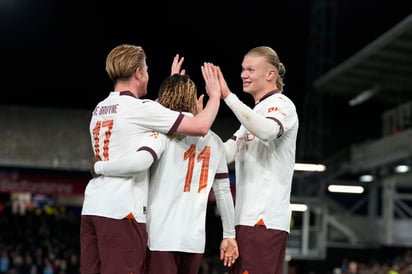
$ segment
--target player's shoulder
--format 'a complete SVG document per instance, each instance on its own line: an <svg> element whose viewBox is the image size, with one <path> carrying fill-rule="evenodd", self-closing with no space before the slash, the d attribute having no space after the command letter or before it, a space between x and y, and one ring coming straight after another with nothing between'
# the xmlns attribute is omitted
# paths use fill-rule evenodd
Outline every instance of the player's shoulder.
<svg viewBox="0 0 412 274"><path fill-rule="evenodd" d="M212 140L213 139L218 145L223 145L223 141L219 135L212 130L209 130L208 134Z"/></svg>
<svg viewBox="0 0 412 274"><path fill-rule="evenodd" d="M274 100L278 100L293 104L294 104L290 97L286 94L283 92L278 92L280 93L276 93L271 96L270 97Z"/></svg>
<svg viewBox="0 0 412 274"><path fill-rule="evenodd" d="M296 110L296 107L294 103L287 95L283 94L283 92L279 92L281 93L276 93L263 100L262 103L263 108L271 106L277 107L281 107L286 108L292 110Z"/></svg>
<svg viewBox="0 0 412 274"><path fill-rule="evenodd" d="M143 112L151 110L156 111L160 108L162 108L162 106L157 102L153 100L149 99L142 99L134 97L127 96L123 96L126 98L121 98L119 101L120 104L125 107L126 110L131 111L136 111Z"/></svg>

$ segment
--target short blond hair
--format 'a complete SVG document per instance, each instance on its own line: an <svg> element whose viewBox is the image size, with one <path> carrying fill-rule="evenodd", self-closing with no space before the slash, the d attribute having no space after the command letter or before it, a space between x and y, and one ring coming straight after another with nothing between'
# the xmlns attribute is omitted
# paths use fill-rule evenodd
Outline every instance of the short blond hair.
<svg viewBox="0 0 412 274"><path fill-rule="evenodd" d="M107 73L111 80L115 83L120 80L126 80L130 78L136 70L138 68L143 68L146 59L146 55L144 50L141 46L137 46L128 44L123 44L117 46L110 51L106 58L106 64L105 68Z"/></svg>

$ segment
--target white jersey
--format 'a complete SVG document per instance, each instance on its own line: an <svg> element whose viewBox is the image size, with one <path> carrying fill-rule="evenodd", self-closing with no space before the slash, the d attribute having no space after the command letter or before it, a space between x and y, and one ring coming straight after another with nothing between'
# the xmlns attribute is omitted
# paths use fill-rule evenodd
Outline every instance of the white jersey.
<svg viewBox="0 0 412 274"><path fill-rule="evenodd" d="M211 130L205 137L191 136L183 136L179 135L168 137L164 135L153 133L148 135L154 143L145 142L143 146L147 150L154 150L159 159L152 164L149 191L147 226L149 236L148 243L149 249L153 251L177 251L193 253L204 253L206 232L205 228L206 214L209 194L212 188L216 199L217 207L221 214L223 227L223 238L235 238L234 219L234 204L230 188L227 163L225 159L223 141Z"/></svg>
<svg viewBox="0 0 412 274"><path fill-rule="evenodd" d="M291 211L290 200L292 181L294 169L296 142L298 130L298 118L295 106L291 100L281 93L273 92L254 106L253 111L272 122L278 124L278 134L267 140L260 139L242 125L234 134L231 140L227 140L226 148L230 147L230 142L236 141L236 145L232 146L235 157L236 187L235 216L235 225L242 225L253 226L262 218L267 228L283 230L290 232ZM231 100L235 103L238 97L232 96ZM236 115L237 109L232 109ZM257 129L256 122L253 126Z"/></svg>
<svg viewBox="0 0 412 274"><path fill-rule="evenodd" d="M108 97L99 103L93 111L90 126L91 141L94 154L99 155L102 160L117 159L131 153L135 152L148 131L153 130L170 134L174 132L184 115L164 107L155 101L138 99L130 92L125 92L111 92ZM85 189L82 215L93 215L117 219L121 219L132 214L138 222L146 222L146 216L148 185L148 171L138 173L132 177L113 177L101 176L91 179Z"/></svg>

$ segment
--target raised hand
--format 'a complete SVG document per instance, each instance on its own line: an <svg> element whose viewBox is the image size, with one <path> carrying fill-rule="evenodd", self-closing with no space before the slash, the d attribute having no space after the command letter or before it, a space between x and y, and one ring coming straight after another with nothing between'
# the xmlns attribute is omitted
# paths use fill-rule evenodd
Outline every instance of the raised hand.
<svg viewBox="0 0 412 274"><path fill-rule="evenodd" d="M184 61L184 57L180 57L179 54L176 54L173 60L171 70L171 75L176 74L178 74L185 75L186 71L186 70L181 68L183 61Z"/></svg>
<svg viewBox="0 0 412 274"><path fill-rule="evenodd" d="M223 74L220 69L220 67L217 67L217 71L219 79L219 81L221 89L221 93L222 99L226 98L231 92L227 84L227 83L224 78Z"/></svg>
<svg viewBox="0 0 412 274"><path fill-rule="evenodd" d="M218 96L220 99L221 95L221 90L217 72L218 72L217 68L218 67L209 62L204 62L203 66L201 66L201 69L204 80L206 85L205 88L207 93L209 97L213 97Z"/></svg>
<svg viewBox="0 0 412 274"><path fill-rule="evenodd" d="M198 99L197 102L198 112L202 111L203 109L203 104L204 94L201 94Z"/></svg>

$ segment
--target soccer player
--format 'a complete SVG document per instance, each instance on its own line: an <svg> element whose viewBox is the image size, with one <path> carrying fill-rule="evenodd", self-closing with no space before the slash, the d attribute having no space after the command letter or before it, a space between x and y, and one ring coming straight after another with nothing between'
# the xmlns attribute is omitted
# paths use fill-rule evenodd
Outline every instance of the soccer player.
<svg viewBox="0 0 412 274"><path fill-rule="evenodd" d="M264 273L279 274L283 273L283 268L288 235L290 231L291 215L290 197L295 161L295 154L298 129L298 116L294 103L283 93L285 68L277 54L272 48L264 46L251 49L243 58L241 76L243 84L243 91L253 96L255 105L252 109L240 101L237 96L230 91L220 69L219 74L222 93L222 97L227 105L233 112L242 125L225 144L226 157L229 163L235 161L236 186L235 211L236 237L240 254L229 274L260 274Z"/></svg>
<svg viewBox="0 0 412 274"><path fill-rule="evenodd" d="M154 130L167 134L180 133L197 135L201 136L207 134L217 114L220 102L220 86L212 64L205 62L201 68L209 98L207 105L198 115L190 117L179 112L171 110L152 100L144 100L139 98L146 95L149 77L145 51L139 46L124 44L112 49L106 59L106 71L114 84L114 89L105 99L98 103L93 112L90 123L91 142L94 154L105 160L116 159L135 151L148 132ZM147 242L146 220L148 187L148 171L128 177L119 177L101 176L90 180L85 189L84 198L81 215L80 236L80 263L81 273L128 273L139 274L143 273ZM172 73L179 72L183 59L176 55L172 64Z"/></svg>
<svg viewBox="0 0 412 274"><path fill-rule="evenodd" d="M184 136L180 135L168 136L154 132L149 133L138 152L120 159L107 161L102 161L94 163L95 173L112 176L129 176L147 168L153 163L150 175L147 224L149 238L148 243L147 274L177 274L181 273L192 274L197 274L200 268L205 248L205 229L206 213L209 194L213 187L217 208L221 214L223 229L223 239L220 247L221 251L220 258L224 261L224 265L230 266L238 256L234 225L234 205L231 193L223 142L214 132L210 131L204 136ZM198 111L197 90L195 83L186 75L175 74L166 78L162 83L159 94L158 102L165 106L177 111L181 111L190 116L196 115Z"/></svg>

